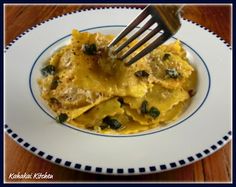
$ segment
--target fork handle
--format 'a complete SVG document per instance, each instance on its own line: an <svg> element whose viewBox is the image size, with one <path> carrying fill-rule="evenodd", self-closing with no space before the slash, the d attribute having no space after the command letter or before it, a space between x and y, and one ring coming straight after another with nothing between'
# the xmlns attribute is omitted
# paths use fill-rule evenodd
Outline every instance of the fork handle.
<svg viewBox="0 0 236 187"><path fill-rule="evenodd" d="M174 14L176 14L180 13L184 6L182 3L181 5L179 4L177 5L156 5L154 6L157 10L162 12L165 11L170 11ZM151 4L150 6L152 6Z"/></svg>
<svg viewBox="0 0 236 187"><path fill-rule="evenodd" d="M177 14L179 14L182 10L184 6L183 4L181 5L172 5L174 10L176 13Z"/></svg>
<svg viewBox="0 0 236 187"><path fill-rule="evenodd" d="M185 6L181 5L158 5L152 6L154 5L149 5L148 8L154 13L152 14L156 14L157 18L158 16L160 20L162 20L161 22L165 23L168 27L169 32L173 34L178 30L181 24L180 21L180 19L175 19L180 16L179 13L182 9Z"/></svg>

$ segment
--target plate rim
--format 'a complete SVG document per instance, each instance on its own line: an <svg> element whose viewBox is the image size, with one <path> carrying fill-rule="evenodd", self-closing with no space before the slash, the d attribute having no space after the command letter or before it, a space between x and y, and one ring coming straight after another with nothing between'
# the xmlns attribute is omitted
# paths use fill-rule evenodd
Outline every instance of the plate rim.
<svg viewBox="0 0 236 187"><path fill-rule="evenodd" d="M94 166L84 165L78 163L74 163L70 161L64 160L61 158L55 158L55 156L49 154L44 152L45 151L40 150L26 141L11 129L8 124L4 124L4 132L5 130L4 136L6 134L18 144L26 150L32 153L32 154L52 163L58 165L72 169L85 172L92 173L110 175L132 175L147 174L161 172L170 170L182 167L191 164L204 158L212 154L220 149L232 139L232 129L227 132L224 136L217 140L217 142L198 153L191 155L186 158L174 162L162 164L158 166L152 166L138 167L138 170L134 168L128 168L127 171L123 168L103 168ZM88 8L71 12L70 12L53 17L39 23L33 26L22 33L5 46L4 51L4 55L12 45L23 36L25 35L39 26L50 21L72 14L76 14L82 12L98 10L117 9L135 9L142 10L142 8L136 7L113 6L115 7L106 7ZM194 25L199 27L214 36L219 40L224 43L225 46L232 51L232 46L223 39L215 33L207 28L191 20L181 17L184 20Z"/></svg>
<svg viewBox="0 0 236 187"><path fill-rule="evenodd" d="M143 167L137 167L138 171L134 168L127 168L127 170L123 169L125 168L100 167L88 165L83 165L80 163L73 163L72 161L64 160L63 158L59 158L49 153L47 153L30 144L30 143L17 134L5 123L4 128L5 133L19 145L23 148L31 153L36 156L52 163L58 165L71 169L89 173L101 174L110 175L134 175L145 174L158 173L175 169L183 167L189 165L202 159L214 153L225 146L232 138L232 130L228 131L222 138L217 140L217 142L206 148L200 152L192 154L187 157L180 160L168 163L164 163L159 165L154 165Z"/></svg>

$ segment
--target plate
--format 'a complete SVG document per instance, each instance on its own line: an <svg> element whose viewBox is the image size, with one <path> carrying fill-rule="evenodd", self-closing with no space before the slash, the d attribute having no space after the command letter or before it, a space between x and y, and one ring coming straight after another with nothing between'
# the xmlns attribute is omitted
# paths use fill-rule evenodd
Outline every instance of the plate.
<svg viewBox="0 0 236 187"><path fill-rule="evenodd" d="M178 33L168 41L180 40L186 50L191 64L198 70L198 84L197 93L193 98L190 106L178 120L164 128L156 129L133 135L103 135L72 127L67 124L58 125L55 121L52 114L40 97L37 82L42 65L55 50L69 42L71 30L75 28L81 31L98 32L105 34L118 34L142 9L118 8L99 9L80 11L67 14L48 20L33 27L22 34L6 47L4 57L5 77L5 97L4 116L5 132L24 148L36 155L53 163L66 167L87 172L106 174L129 175L160 172L177 168L190 164L213 153L231 140L232 116L231 110L232 92L231 87L232 51L228 44L216 35L205 28L188 20L182 19L182 26Z"/></svg>

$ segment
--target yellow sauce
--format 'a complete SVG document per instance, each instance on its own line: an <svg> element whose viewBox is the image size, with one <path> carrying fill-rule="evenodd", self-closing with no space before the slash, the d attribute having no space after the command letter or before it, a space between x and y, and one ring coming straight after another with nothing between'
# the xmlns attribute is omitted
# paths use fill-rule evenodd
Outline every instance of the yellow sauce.
<svg viewBox="0 0 236 187"><path fill-rule="evenodd" d="M82 33L73 29L71 43L55 52L46 64L46 74L40 78L38 82L41 89L41 95L48 105L55 113L60 122L66 122L71 125L105 134L130 134L142 132L173 121L177 119L186 109L190 102L196 87L197 74L195 69L191 65L186 56L186 52L179 41L166 45L162 45L129 67L125 66L124 62L111 55L111 51L106 47L115 36L109 35L103 35L100 33L91 34L86 32ZM54 67L53 71L47 73L48 66ZM135 41L128 47L131 47L136 41ZM61 114L66 118L62 118Z"/></svg>

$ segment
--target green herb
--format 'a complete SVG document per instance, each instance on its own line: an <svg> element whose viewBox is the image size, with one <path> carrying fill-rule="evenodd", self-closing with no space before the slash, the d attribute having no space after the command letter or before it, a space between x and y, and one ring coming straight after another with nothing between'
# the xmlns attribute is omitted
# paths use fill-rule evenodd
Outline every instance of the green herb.
<svg viewBox="0 0 236 187"><path fill-rule="evenodd" d="M42 75L46 77L46 76L50 75L54 75L55 73L55 69L56 71L55 66L51 65L48 65L43 68L41 70Z"/></svg>
<svg viewBox="0 0 236 187"><path fill-rule="evenodd" d="M57 76L53 78L51 85L51 90L56 89L58 85L59 81L59 76L58 78Z"/></svg>
<svg viewBox="0 0 236 187"><path fill-rule="evenodd" d="M154 119L160 115L160 111L156 108L155 107L151 107L151 108L148 113L148 115L149 115L154 118Z"/></svg>
<svg viewBox="0 0 236 187"><path fill-rule="evenodd" d="M57 99L52 97L51 99L50 97L50 103L53 104L57 105L61 103L57 100Z"/></svg>
<svg viewBox="0 0 236 187"><path fill-rule="evenodd" d="M56 121L59 123L61 123L65 122L68 118L67 114L63 113L60 114L60 115L56 117Z"/></svg>
<svg viewBox="0 0 236 187"><path fill-rule="evenodd" d="M173 69L166 69L166 73L170 78L177 79L180 75L179 71L178 73L177 71L174 67Z"/></svg>
<svg viewBox="0 0 236 187"><path fill-rule="evenodd" d="M148 102L145 100L144 100L141 105L141 109L140 107L141 111L142 114L147 114L148 113L148 109L147 108Z"/></svg>
<svg viewBox="0 0 236 187"><path fill-rule="evenodd" d="M107 123L102 123L100 126L101 129L103 130L109 127Z"/></svg>
<svg viewBox="0 0 236 187"><path fill-rule="evenodd" d="M135 71L135 76L138 77L148 77L149 75L145 70L141 70L136 72Z"/></svg>
<svg viewBox="0 0 236 187"><path fill-rule="evenodd" d="M195 91L193 90L189 90L188 92L190 97L193 97L195 95Z"/></svg>
<svg viewBox="0 0 236 187"><path fill-rule="evenodd" d="M113 119L109 116L108 116L104 118L103 121L105 123L110 126L111 129L118 129L122 126L120 122L118 120L114 119Z"/></svg>
<svg viewBox="0 0 236 187"><path fill-rule="evenodd" d="M172 56L168 53L165 53L162 58L163 62L164 61L168 59L170 58L168 57Z"/></svg>
<svg viewBox="0 0 236 187"><path fill-rule="evenodd" d="M124 103L124 101L122 97L121 96L120 98L119 96L118 101L121 105L122 107Z"/></svg>
<svg viewBox="0 0 236 187"><path fill-rule="evenodd" d="M84 44L83 47L83 52L88 55L93 55L97 54L97 49L96 44Z"/></svg>

